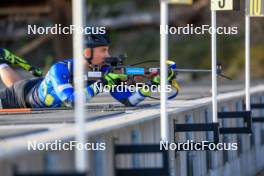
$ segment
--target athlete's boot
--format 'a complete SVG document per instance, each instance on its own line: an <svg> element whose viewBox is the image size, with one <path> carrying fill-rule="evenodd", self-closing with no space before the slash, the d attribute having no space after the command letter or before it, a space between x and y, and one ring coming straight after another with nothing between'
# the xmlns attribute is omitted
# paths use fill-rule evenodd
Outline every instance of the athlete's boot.
<svg viewBox="0 0 264 176"><path fill-rule="evenodd" d="M38 68L36 68L34 67L25 60L22 58L17 56L6 49L2 48L0 48L0 63L5 63L11 65L9 66L14 66L19 67L25 70L30 72L35 76L40 76L42 75L42 71Z"/></svg>

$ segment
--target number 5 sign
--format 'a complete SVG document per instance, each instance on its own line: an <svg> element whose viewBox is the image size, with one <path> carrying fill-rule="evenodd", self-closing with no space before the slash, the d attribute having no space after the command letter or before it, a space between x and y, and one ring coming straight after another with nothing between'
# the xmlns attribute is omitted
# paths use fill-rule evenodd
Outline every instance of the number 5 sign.
<svg viewBox="0 0 264 176"><path fill-rule="evenodd" d="M217 10L215 11L226 10L239 10L240 8L240 0L211 0L211 10Z"/></svg>
<svg viewBox="0 0 264 176"><path fill-rule="evenodd" d="M264 17L264 4L263 0L246 0L246 14L251 16L254 17Z"/></svg>

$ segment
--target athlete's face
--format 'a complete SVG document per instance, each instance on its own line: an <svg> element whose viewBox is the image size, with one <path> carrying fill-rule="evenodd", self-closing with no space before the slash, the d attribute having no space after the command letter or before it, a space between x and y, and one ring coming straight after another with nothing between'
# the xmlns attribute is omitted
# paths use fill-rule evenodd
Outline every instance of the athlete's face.
<svg viewBox="0 0 264 176"><path fill-rule="evenodd" d="M98 66L102 65L107 57L110 57L109 51L109 47L107 46L99 46L101 47L97 47L93 49L93 55L92 64L95 65L100 65ZM91 58L91 50L90 48L86 48L85 51L85 57L89 58L90 56Z"/></svg>

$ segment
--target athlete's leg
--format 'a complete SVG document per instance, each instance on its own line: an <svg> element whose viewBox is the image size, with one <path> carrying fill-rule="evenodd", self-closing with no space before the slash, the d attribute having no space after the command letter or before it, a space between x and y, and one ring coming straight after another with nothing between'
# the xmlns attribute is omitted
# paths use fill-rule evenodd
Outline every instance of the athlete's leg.
<svg viewBox="0 0 264 176"><path fill-rule="evenodd" d="M29 71L35 76L42 76L42 71L40 69L33 66L28 62L22 58L14 54L8 50L3 48L0 48L0 63L6 63L10 66L19 67L27 71Z"/></svg>
<svg viewBox="0 0 264 176"><path fill-rule="evenodd" d="M17 56L6 49L2 48L0 48L0 77L3 82L7 87L11 87L14 83L20 80L21 80L21 78L10 66L20 67L21 68L28 71L32 71L34 74L35 75L41 75L41 71L37 69L36 69L26 61L24 59Z"/></svg>
<svg viewBox="0 0 264 176"><path fill-rule="evenodd" d="M10 67L6 64L0 64L0 77L2 81L5 85L6 87L10 87L16 82L22 80L22 78Z"/></svg>
<svg viewBox="0 0 264 176"><path fill-rule="evenodd" d="M0 92L0 98L3 106L1 107L6 108L23 108L27 107L27 104L24 97L25 97L26 87L27 80L22 80L21 77L10 67L19 67L27 71L31 71L34 75L39 76L42 74L41 70L35 68L22 58L19 57L7 50L3 48L0 48L0 78L3 82L7 88L4 91Z"/></svg>

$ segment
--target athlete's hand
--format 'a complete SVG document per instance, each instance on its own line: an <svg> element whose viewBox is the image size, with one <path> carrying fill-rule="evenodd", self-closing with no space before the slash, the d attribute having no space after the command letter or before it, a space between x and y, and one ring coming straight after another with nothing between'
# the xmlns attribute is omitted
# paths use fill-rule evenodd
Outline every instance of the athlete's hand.
<svg viewBox="0 0 264 176"><path fill-rule="evenodd" d="M171 68L168 72L168 75L167 80L170 84L172 80L175 79L175 75L173 70ZM159 75L155 76L151 81L151 84L154 85L160 85L160 76Z"/></svg>
<svg viewBox="0 0 264 176"><path fill-rule="evenodd" d="M176 77L175 76L175 73L173 69L176 69L176 65L175 62L169 60L167 61L168 69L168 73L167 80L170 84ZM160 75L157 75L151 80L151 84L154 85L160 85Z"/></svg>
<svg viewBox="0 0 264 176"><path fill-rule="evenodd" d="M103 85L107 85L111 86L120 84L121 79L127 79L128 76L124 74L108 73L101 79L101 80L103 84Z"/></svg>

